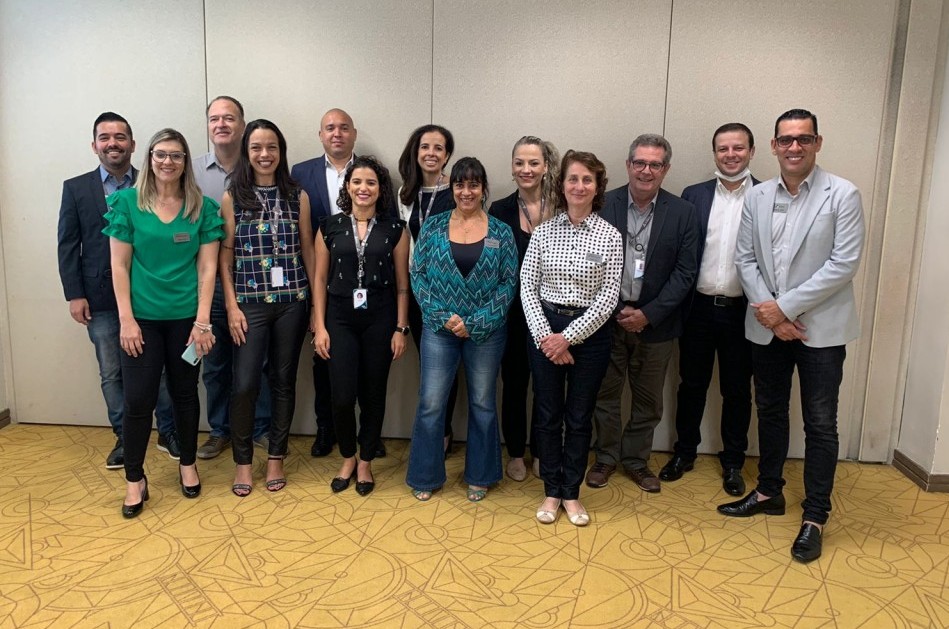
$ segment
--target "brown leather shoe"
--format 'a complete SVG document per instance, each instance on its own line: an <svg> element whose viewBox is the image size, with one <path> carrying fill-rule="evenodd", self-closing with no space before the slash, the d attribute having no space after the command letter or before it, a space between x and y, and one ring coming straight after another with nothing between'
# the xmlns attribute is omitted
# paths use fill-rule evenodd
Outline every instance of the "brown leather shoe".
<svg viewBox="0 0 949 629"><path fill-rule="evenodd" d="M661 491L661 485L659 480L648 467L637 469L627 470L629 476L642 490L651 493L657 493Z"/></svg>
<svg viewBox="0 0 949 629"><path fill-rule="evenodd" d="M615 471L616 466L599 462L595 462L586 475L586 483L589 487L596 488L601 488L607 486L609 478Z"/></svg>

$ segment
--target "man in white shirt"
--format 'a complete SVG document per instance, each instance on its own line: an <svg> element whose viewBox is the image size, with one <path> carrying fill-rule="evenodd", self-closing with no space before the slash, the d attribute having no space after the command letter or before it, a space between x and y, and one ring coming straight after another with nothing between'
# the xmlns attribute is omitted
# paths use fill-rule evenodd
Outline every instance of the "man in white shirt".
<svg viewBox="0 0 949 629"><path fill-rule="evenodd" d="M722 396L721 433L723 448L718 456L723 470L723 489L731 495L740 496L746 491L741 472L748 443L747 436L751 414L751 345L744 335L744 317L747 304L734 262L737 237L745 197L756 183L748 167L755 151L753 134L745 124L729 123L718 128L712 137L713 157L717 168L714 178L685 188L681 197L696 206L699 232L699 269L683 334L679 340L679 373L681 380L677 396L676 428L677 436L673 456L659 473L662 481L676 481L693 468L701 435L700 428L716 355L718 359L720 391Z"/></svg>

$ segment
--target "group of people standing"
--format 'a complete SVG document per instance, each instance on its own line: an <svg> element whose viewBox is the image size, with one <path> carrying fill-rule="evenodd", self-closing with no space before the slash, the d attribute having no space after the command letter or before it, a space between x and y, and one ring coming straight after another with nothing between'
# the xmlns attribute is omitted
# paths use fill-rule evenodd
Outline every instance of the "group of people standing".
<svg viewBox="0 0 949 629"><path fill-rule="evenodd" d="M819 557L837 457L836 408L846 343L858 335L852 286L863 243L862 207L855 187L815 166L822 141L813 113L792 109L778 118L771 145L782 174L762 185L749 174L755 136L743 123L725 124L712 135L715 177L675 196L660 187L671 166L672 148L663 136L643 133L632 142L626 162L628 182L608 192L605 165L592 153L569 150L561 158L552 143L527 135L513 145L511 170L517 190L490 205L488 176L479 159L459 158L446 175L455 144L451 131L434 124L413 131L398 162L402 185L396 192L386 166L354 151L357 132L351 116L336 108L323 115L319 134L326 155L288 168L286 139L274 123L261 119L245 124L243 106L224 95L206 109L213 152L194 159L182 134L168 128L152 136L141 174L130 167L134 143L128 121L110 111L97 118L93 131L99 169L65 182L59 232L60 271L72 318L87 325L96 349L109 413L118 441L106 464L127 470L123 516L136 517L149 497L142 463L155 410L161 436L174 430L181 492L192 499L202 490L194 460L213 457L231 444L236 468L232 492L240 498L251 493L253 447L267 450L265 489L278 492L288 484L282 467L294 408L297 364L307 328L313 333L317 432L310 454L326 457L338 441L342 462L331 491L373 492L372 460L386 453L381 437L389 370L412 336L420 355L420 388L406 479L416 499L427 502L445 483L460 364L467 384L468 426L464 477L468 501L479 502L502 477L501 432L508 451L507 475L518 482L527 478L527 444L545 493L535 519L550 525L562 507L572 525L585 526L592 520L580 501L580 484L604 488L619 465L642 490L655 493L693 468L713 365L718 356L722 397L723 489L736 497L746 492L742 473L751 413L751 379L755 378L761 440L758 486L741 500L718 507L725 516L785 513L783 467L787 453L791 375L799 369L806 436L804 523L791 555L804 562ZM654 431L662 416L663 386L675 339L679 339L680 364L675 453L656 476L648 467ZM204 356L209 408L229 398L222 423L218 407L207 410L213 433L197 448L199 360ZM631 416L624 428L619 403L626 379L632 387ZM175 428L161 425L171 400ZM585 470L595 426L595 463ZM499 422L496 387L499 373L503 387ZM534 397L529 423L527 391L532 378ZM226 383L207 379L227 370Z"/></svg>

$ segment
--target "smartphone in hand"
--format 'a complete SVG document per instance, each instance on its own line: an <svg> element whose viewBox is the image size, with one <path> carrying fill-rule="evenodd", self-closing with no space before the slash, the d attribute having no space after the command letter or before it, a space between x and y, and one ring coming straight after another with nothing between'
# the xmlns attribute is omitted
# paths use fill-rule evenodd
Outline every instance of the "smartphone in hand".
<svg viewBox="0 0 949 629"><path fill-rule="evenodd" d="M198 356L195 342L191 342L186 348L182 355L182 359L188 363L192 365L196 365L200 362L201 358Z"/></svg>

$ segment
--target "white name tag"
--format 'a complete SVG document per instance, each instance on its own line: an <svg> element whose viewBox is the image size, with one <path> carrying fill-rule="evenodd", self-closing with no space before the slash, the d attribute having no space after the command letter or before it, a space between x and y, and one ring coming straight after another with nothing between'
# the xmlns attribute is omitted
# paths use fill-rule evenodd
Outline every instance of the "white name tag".
<svg viewBox="0 0 949 629"><path fill-rule="evenodd" d="M588 252L586 255L586 260L590 262L598 263L598 264L603 262L603 256L604 255L592 252Z"/></svg>
<svg viewBox="0 0 949 629"><path fill-rule="evenodd" d="M271 268L271 287L282 287L285 285L284 268L277 266Z"/></svg>
<svg viewBox="0 0 949 629"><path fill-rule="evenodd" d="M501 245L497 239L489 238L485 238L484 242L484 246L487 248L497 249Z"/></svg>
<svg viewBox="0 0 949 629"><path fill-rule="evenodd" d="M789 203L779 203L775 202L773 206L773 213L787 213L789 207Z"/></svg>

